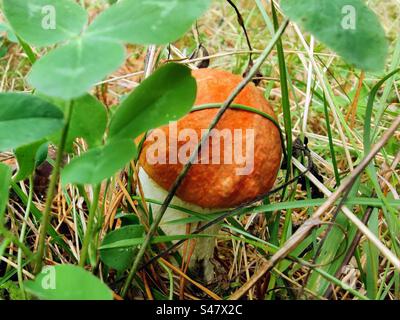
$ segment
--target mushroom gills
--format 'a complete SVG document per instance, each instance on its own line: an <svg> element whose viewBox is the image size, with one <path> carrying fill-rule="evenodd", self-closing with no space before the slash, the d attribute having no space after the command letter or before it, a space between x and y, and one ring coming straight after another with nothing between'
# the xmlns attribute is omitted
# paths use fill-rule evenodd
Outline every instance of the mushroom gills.
<svg viewBox="0 0 400 320"><path fill-rule="evenodd" d="M214 267L212 260L216 243L215 237L203 237L201 238L196 238L188 269L195 278L208 284L213 282L214 278ZM179 210L168 208L163 217L160 224L161 229L168 235L183 235L187 234L187 224L172 224L167 222L187 218L189 215ZM139 178L145 199L146 198L163 202L169 193L161 187L147 174L143 168L139 168ZM186 202L175 196L171 202L171 204L202 214L210 214L221 210L203 208ZM215 225L202 232L202 234L213 235L217 235L220 230L220 225ZM195 223L190 224L190 232L194 231L207 222ZM151 204L153 212L156 213L161 206L156 204ZM179 249L183 257L183 244ZM188 245L188 253L190 247ZM193 241L189 243L192 245Z"/></svg>

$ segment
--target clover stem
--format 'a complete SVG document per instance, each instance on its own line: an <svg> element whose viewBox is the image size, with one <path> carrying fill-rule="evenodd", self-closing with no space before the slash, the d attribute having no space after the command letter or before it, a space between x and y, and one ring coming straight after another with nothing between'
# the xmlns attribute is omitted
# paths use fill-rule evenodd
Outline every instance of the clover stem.
<svg viewBox="0 0 400 320"><path fill-rule="evenodd" d="M42 269L46 243L45 242L49 224L50 220L51 209L59 176L60 169L67 140L70 124L72 114L73 104L71 101L68 101L65 112L65 123L61 133L61 138L59 144L55 163L50 180L49 186L47 192L46 199L45 208L43 212L40 231L38 245L37 253L35 261L35 274L38 274Z"/></svg>
<svg viewBox="0 0 400 320"><path fill-rule="evenodd" d="M98 206L100 190L100 184L99 184L94 187L94 189L93 200L90 207L88 221L86 230L80 255L80 257L79 266L83 267L87 258L90 243L93 237L93 234L94 222Z"/></svg>
<svg viewBox="0 0 400 320"><path fill-rule="evenodd" d="M23 243L25 237L27 225L27 221L29 217L30 209L32 204L33 194L33 179L32 175L30 175L29 180L29 188L28 201L25 212L24 219L21 230L19 239L21 243ZM26 299L26 295L24 289L23 281L22 260L22 248L18 248L17 258L18 266L17 272L19 285L21 289L22 298L25 300Z"/></svg>

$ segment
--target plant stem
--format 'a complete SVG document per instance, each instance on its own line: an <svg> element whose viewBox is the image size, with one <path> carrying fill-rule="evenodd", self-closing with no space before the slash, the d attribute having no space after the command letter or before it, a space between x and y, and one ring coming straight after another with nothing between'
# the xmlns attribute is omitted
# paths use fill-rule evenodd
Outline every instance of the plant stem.
<svg viewBox="0 0 400 320"><path fill-rule="evenodd" d="M98 206L100 190L100 184L99 184L94 187L93 201L92 202L89 210L89 214L87 226L81 251L80 256L79 266L83 267L85 264L87 258L89 246L92 239L93 230L96 213Z"/></svg>
<svg viewBox="0 0 400 320"><path fill-rule="evenodd" d="M24 242L25 234L26 233L27 221L28 220L31 206L33 197L33 179L32 174L29 178L29 188L28 201L25 212L24 216L24 220L21 229L19 240L22 244ZM25 301L26 297L23 284L22 259L22 249L18 248L17 258L18 270L18 280L21 291L22 296Z"/></svg>
<svg viewBox="0 0 400 320"><path fill-rule="evenodd" d="M43 261L45 249L45 243L47 232L48 227L50 220L50 214L56 187L58 181L60 169L66 144L68 134L69 130L73 106L73 102L69 101L67 105L65 116L66 120L64 127L61 134L61 139L58 148L56 160L51 177L47 193L45 208L43 213L39 238L36 260L35 269L36 274L40 272L42 268Z"/></svg>
<svg viewBox="0 0 400 320"><path fill-rule="evenodd" d="M122 297L125 296L134 277L139 267L139 265L147 249L151 242L151 240L158 228L163 216L174 196L177 190L197 157L202 145L208 140L211 131L217 124L238 94L241 92L252 79L265 60L269 55L276 43L278 41L285 30L290 20L285 19L278 31L275 34L268 45L261 54L247 75L235 89L228 98L222 105L221 108L209 127L208 134L204 135L204 136L191 156L189 161L185 166L172 186L163 204L159 210L141 247L134 261L126 281L121 292Z"/></svg>
<svg viewBox="0 0 400 320"><path fill-rule="evenodd" d="M11 242L20 247L26 256L30 259L32 259L34 256L32 252L31 252L29 248L19 241L19 238L15 236L15 235L0 224L0 235L2 235Z"/></svg>
<svg viewBox="0 0 400 320"><path fill-rule="evenodd" d="M173 300L174 291L174 287L173 274L171 270L165 264L161 262L159 262L159 263L164 270L168 273L170 287L169 285L169 300Z"/></svg>

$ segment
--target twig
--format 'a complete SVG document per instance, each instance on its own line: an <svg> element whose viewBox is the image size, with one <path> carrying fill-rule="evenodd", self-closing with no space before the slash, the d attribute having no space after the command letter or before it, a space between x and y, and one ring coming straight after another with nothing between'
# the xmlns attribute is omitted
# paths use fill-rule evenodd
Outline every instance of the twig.
<svg viewBox="0 0 400 320"><path fill-rule="evenodd" d="M252 54L253 49L251 43L245 24L243 17L241 13L237 7L233 2L232 0L227 0L227 1L233 8L236 13L238 21L239 24L243 31L245 35L246 40L249 51L249 65L251 65L253 63Z"/></svg>

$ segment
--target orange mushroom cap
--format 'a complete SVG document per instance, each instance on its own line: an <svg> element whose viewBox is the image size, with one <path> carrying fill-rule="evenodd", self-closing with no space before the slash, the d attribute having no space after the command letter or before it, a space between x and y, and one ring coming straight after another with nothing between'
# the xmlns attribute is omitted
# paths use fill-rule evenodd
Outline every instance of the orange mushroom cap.
<svg viewBox="0 0 400 320"><path fill-rule="evenodd" d="M205 208L231 208L252 200L270 190L274 184L280 166L282 153L280 136L278 128L269 120L262 116L250 111L228 109L215 128L221 132L225 129L229 129L234 137L234 129L241 129L243 133L242 138L242 155L246 155L246 129L254 129L254 147L252 151L253 169L246 175L237 175L237 169L245 167L243 163L225 161L224 148L229 147L233 150L235 141L229 146L229 141L220 145L220 154L221 163L216 164L212 163L213 150L211 140L209 140L209 164L199 163L193 164L176 193L179 198L189 203ZM180 149L185 145L191 144L194 150L198 142L187 141L179 141L178 137L182 130L189 128L196 131L200 138L203 129L208 129L219 109L209 109L194 111L177 121L177 131L172 131L169 126L163 126L153 131L145 140L139 160L140 164L150 178L165 190L169 190L183 168L184 164L172 160L171 153L179 154ZM198 89L195 106L213 103L223 103L242 80L242 78L227 71L211 69L199 69L192 73L197 82ZM258 109L276 118L272 108L264 97L262 91L250 82L236 98L233 103L239 104ZM166 163L156 163L149 161L150 147L157 142L156 136L157 130L161 130L167 138L166 143L161 147L166 155ZM172 145L168 141L178 141Z"/></svg>

